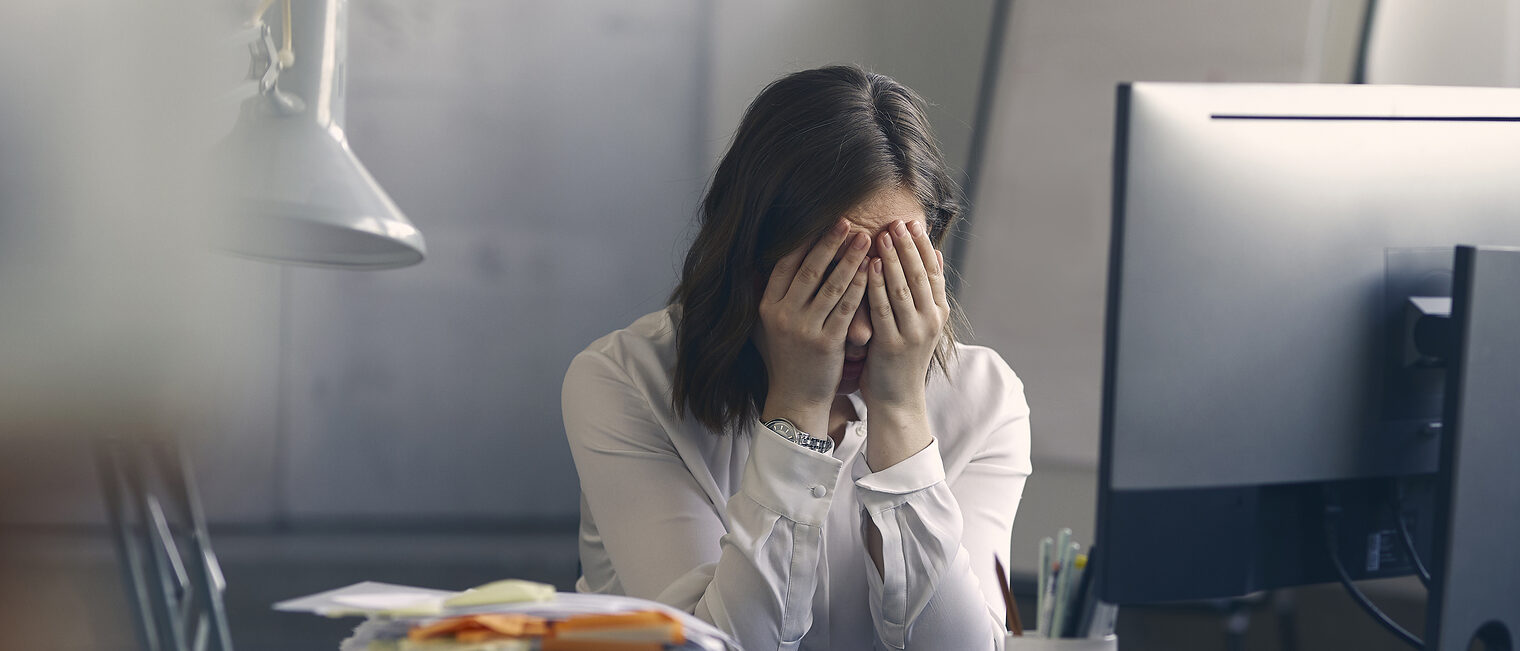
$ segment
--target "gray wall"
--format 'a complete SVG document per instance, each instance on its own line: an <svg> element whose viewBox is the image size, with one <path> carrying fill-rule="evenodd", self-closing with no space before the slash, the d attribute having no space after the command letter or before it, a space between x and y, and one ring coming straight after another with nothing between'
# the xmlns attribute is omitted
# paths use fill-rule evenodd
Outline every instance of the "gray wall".
<svg viewBox="0 0 1520 651"><path fill-rule="evenodd" d="M1378 4L1374 38L1370 47L1368 77L1369 83L1459 85L1464 86L1520 86L1520 0L1449 0L1437 4L1415 0L1384 0Z"/></svg>

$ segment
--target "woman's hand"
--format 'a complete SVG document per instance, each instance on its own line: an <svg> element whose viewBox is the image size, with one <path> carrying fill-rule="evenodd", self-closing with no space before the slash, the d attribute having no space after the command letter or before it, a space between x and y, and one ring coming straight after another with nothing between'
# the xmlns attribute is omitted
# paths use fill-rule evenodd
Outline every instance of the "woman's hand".
<svg viewBox="0 0 1520 651"><path fill-rule="evenodd" d="M924 395L928 369L949 314L949 306L945 290L942 257L933 247L921 223L896 221L880 234L877 250L880 257L871 264L868 285L869 309L873 332L861 388L873 421L880 411L892 412L894 416L907 414L922 415L925 408Z"/></svg>
<svg viewBox="0 0 1520 651"><path fill-rule="evenodd" d="M770 275L759 308L761 324L756 328L755 342L765 364L770 382L762 419L786 418L815 438L826 436L829 410L841 378L846 330L866 290L865 258L871 238L861 233L847 238L848 223L842 219L810 250L799 249L782 257ZM837 251L843 254L831 273L827 270Z"/></svg>

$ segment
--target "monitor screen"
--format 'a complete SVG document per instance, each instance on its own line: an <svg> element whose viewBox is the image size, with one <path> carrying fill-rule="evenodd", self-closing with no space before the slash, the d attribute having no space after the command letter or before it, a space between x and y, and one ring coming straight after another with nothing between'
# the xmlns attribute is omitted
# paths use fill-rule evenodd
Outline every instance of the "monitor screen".
<svg viewBox="0 0 1520 651"><path fill-rule="evenodd" d="M1443 370L1408 344L1412 297L1449 297L1455 244L1520 244L1520 90L1436 87L1134 83L1120 86L1115 140L1114 213L1108 300L1099 497L1097 581L1100 596L1115 604L1220 597L1266 588L1334 580L1321 545L1326 494L1343 507L1342 558L1358 578L1408 573L1411 559L1390 541L1400 508L1428 545L1427 476L1438 468Z"/></svg>

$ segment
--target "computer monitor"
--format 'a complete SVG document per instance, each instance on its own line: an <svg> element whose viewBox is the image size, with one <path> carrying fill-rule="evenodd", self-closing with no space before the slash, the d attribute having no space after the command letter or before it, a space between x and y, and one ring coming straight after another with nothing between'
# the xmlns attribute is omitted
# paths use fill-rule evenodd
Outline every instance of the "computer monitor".
<svg viewBox="0 0 1520 651"><path fill-rule="evenodd" d="M1352 579L1404 575L1431 549L1445 371L1410 340L1420 297L1451 297L1453 247L1459 243L1520 245L1520 90L1491 88L1135 83L1120 86L1118 100L1094 588L1107 603L1131 604L1230 597L1270 588L1336 581L1329 541ZM1401 543L1400 521L1412 532L1414 556Z"/></svg>

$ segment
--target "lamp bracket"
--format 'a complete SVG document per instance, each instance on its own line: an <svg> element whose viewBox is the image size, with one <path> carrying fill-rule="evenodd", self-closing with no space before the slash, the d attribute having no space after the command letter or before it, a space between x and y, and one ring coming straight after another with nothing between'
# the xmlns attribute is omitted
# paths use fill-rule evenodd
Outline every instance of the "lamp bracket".
<svg viewBox="0 0 1520 651"><path fill-rule="evenodd" d="M249 43L250 63L248 78L257 80L259 93L268 99L270 107L277 113L283 115L291 115L304 112L305 104L300 97L278 88L278 81L281 69L279 58L279 51L275 44L270 26L260 21L258 38Z"/></svg>

